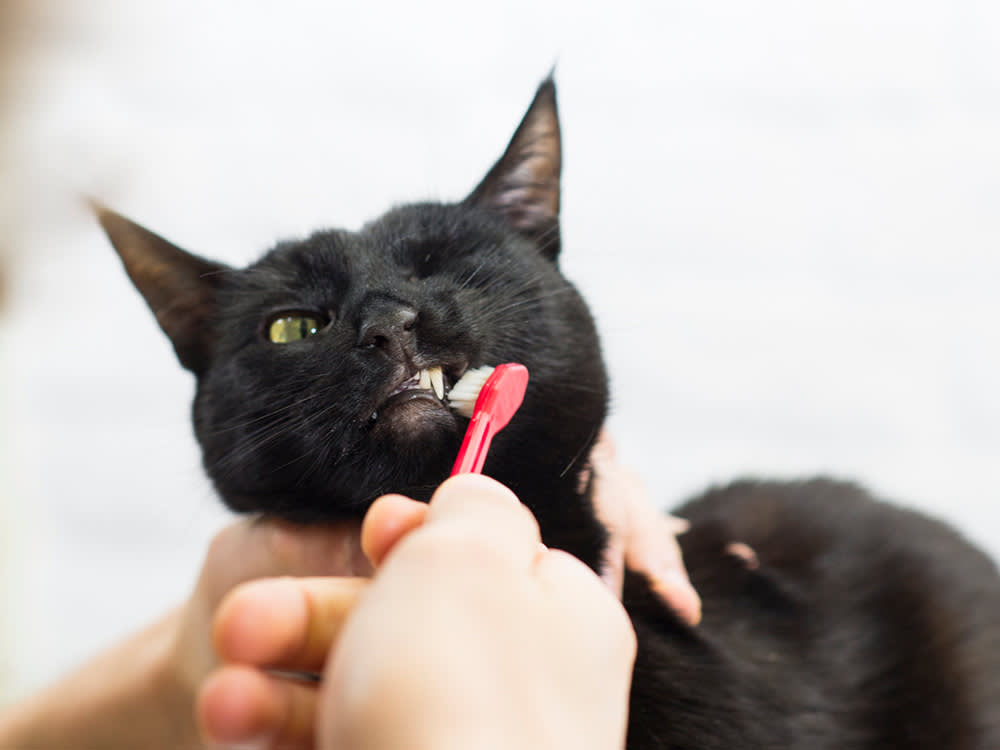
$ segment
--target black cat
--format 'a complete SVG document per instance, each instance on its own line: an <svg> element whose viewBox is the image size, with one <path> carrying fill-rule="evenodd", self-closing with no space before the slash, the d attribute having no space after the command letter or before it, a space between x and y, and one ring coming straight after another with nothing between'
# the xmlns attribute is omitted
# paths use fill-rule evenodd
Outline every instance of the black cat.
<svg viewBox="0 0 1000 750"><path fill-rule="evenodd" d="M236 510L270 513L301 522L361 515L376 496L391 490L426 499L448 473L467 422L448 409L447 391L467 368L518 360L532 375L523 407L493 446L484 471L512 488L537 516L546 544L568 550L596 569L607 539L580 479L607 408L607 381L593 322L582 298L558 270L561 145L553 82L543 83L505 153L470 196L456 204L425 203L396 208L357 232L323 231L301 241L282 243L242 271L189 254L119 215L98 207L101 222L184 365L198 377L193 419L207 470L224 501ZM1000 579L991 561L941 524L875 501L853 485L817 480L799 483L742 482L710 492L677 511L693 525L682 541L686 564L703 601L703 623L692 630L662 605L639 575L627 575L624 599L639 637L629 722L628 748L838 748L1000 748ZM758 555L756 566L728 552L731 542L748 543Z"/></svg>

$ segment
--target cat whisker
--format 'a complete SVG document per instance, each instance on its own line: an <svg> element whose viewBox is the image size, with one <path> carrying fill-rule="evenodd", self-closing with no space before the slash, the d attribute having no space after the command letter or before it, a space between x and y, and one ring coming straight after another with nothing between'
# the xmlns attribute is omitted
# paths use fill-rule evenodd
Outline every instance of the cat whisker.
<svg viewBox="0 0 1000 750"><path fill-rule="evenodd" d="M221 471L226 472L233 468L242 468L246 460L262 449L287 435L289 428L293 428L298 420L289 420L289 423L278 422L267 426L267 430L262 430L249 441L242 441L216 460L216 465Z"/></svg>
<svg viewBox="0 0 1000 750"><path fill-rule="evenodd" d="M488 258L484 258L480 264L473 270L471 274L461 281L457 287L456 292L461 291L468 287L468 286L478 273L481 271L488 261Z"/></svg>
<svg viewBox="0 0 1000 750"><path fill-rule="evenodd" d="M558 222L552 225L534 238L536 243L542 250L546 249L550 241L560 233L560 226Z"/></svg>
<svg viewBox="0 0 1000 750"><path fill-rule="evenodd" d="M307 457L305 453L299 455L294 457L288 461L273 468L272 473L277 473L282 470L287 468L303 460ZM295 483L299 485L299 482Z"/></svg>
<svg viewBox="0 0 1000 750"><path fill-rule="evenodd" d="M329 448L329 444L325 443L320 446L312 460L296 481L296 486L302 486L306 484L308 479L317 474L324 466L328 466L334 463L334 459ZM342 455L344 450L340 450Z"/></svg>
<svg viewBox="0 0 1000 750"><path fill-rule="evenodd" d="M220 463L224 468L228 464L237 464L277 439L302 433L314 419L321 418L326 409L314 414L305 415L297 414L285 414L247 433L239 442L236 447L220 459Z"/></svg>
<svg viewBox="0 0 1000 750"><path fill-rule="evenodd" d="M273 418L277 415L290 409L294 408L312 400L328 394L336 389L330 388L322 391L310 393L297 400L277 408L271 411L241 422L231 425L206 433L206 436L219 436L237 430L244 429L256 423Z"/></svg>
<svg viewBox="0 0 1000 750"><path fill-rule="evenodd" d="M587 440L585 440L576 453L560 473L559 476L564 477L573 467L588 448L593 445L594 440L598 431L598 427L591 430Z"/></svg>
<svg viewBox="0 0 1000 750"><path fill-rule="evenodd" d="M545 294L537 294L532 297L511 302L498 307L485 307L484 312L491 315L499 315L515 309L567 294L572 294L571 290L556 290Z"/></svg>

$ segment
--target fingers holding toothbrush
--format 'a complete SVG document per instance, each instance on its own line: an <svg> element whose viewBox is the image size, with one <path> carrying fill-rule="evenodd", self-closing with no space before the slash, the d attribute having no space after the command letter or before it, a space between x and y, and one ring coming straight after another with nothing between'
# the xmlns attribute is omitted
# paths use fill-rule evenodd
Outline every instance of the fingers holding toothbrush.
<svg viewBox="0 0 1000 750"><path fill-rule="evenodd" d="M224 739L233 742L257 738L261 747L311 747L318 692L316 683L305 683L263 671L267 667L320 672L318 659L301 655L328 653L361 589L284 578L274 583L250 585L235 592L219 612L215 632L219 652L231 665L212 678L201 695L200 716L204 733L218 742ZM595 502L600 516L612 533L607 566L602 575L607 585L619 597L625 565L648 575L668 605L692 625L700 618L700 601L688 582L675 535L682 532L684 522L657 512L637 476L617 463L611 441L604 435L593 455ZM382 497L369 512L362 530L361 546L371 563L379 567L399 541L431 519L440 520L439 510L463 493L450 491L463 485L453 480L442 487L445 492L428 506L398 495ZM486 480L489 495L504 492L513 503L513 494L496 484ZM453 540L463 535L444 524L436 532ZM475 505L461 501L454 508L461 517ZM300 602L294 606L275 607L282 596ZM280 621L268 623L267 617L252 614L256 611L270 612ZM474 544L469 545L472 558L483 552ZM533 539L532 523L520 530ZM514 502L522 516L530 516L525 508ZM331 621L324 626L313 621L325 617ZM239 623L257 622L257 629ZM321 606L324 597L334 600ZM487 514L489 504L479 508Z"/></svg>
<svg viewBox="0 0 1000 750"><path fill-rule="evenodd" d="M560 682L540 693L563 696L550 713L566 718L559 732L583 747L620 744L635 638L623 609L595 575L572 556L542 547L535 519L508 489L487 478L465 475L444 483L428 507L398 496L383 497L371 509L362 530L362 547L380 570L371 584L355 579L278 579L246 585L234 591L219 610L215 631L217 647L228 665L215 673L202 689L198 711L203 734L216 745L297 748L337 746L362 732L376 746L390 747L423 732L425 739L476 743L460 731L491 731L526 744L539 744L542 729L530 717L519 723L489 721L491 716L530 711L525 690L482 675L532 670L521 680ZM332 655L322 686L266 672L264 668L321 671L324 651ZM607 706L593 718L594 738L583 737L574 702ZM455 707L461 703L472 720L461 726L454 723ZM578 660L582 648L595 659ZM419 711L412 710L415 700L426 701ZM312 734L318 720L320 743Z"/></svg>
<svg viewBox="0 0 1000 750"><path fill-rule="evenodd" d="M397 541L344 626L325 672L323 694L318 710L318 747L503 747L604 748L622 746L635 637L625 611L594 573L570 555L543 547L536 520L508 489L482 476L464 475L445 482L432 500L423 525Z"/></svg>

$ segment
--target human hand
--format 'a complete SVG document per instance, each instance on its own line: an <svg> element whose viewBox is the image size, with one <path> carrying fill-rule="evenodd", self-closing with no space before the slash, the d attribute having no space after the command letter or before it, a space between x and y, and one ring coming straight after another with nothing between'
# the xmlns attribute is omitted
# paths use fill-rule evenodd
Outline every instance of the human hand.
<svg viewBox="0 0 1000 750"><path fill-rule="evenodd" d="M172 680L178 688L183 719L190 722L192 736L197 734L191 709L201 683L219 663L212 642L213 617L220 602L233 588L246 581L273 576L346 576L371 574L372 568L360 548L360 525L356 522L325 525L300 526L281 521L246 518L231 524L220 531L211 542L196 586L189 600L173 614L169 664L173 674Z"/></svg>
<svg viewBox="0 0 1000 750"><path fill-rule="evenodd" d="M567 553L542 547L536 520L508 489L483 476L465 475L446 481L434 495L422 525L401 539L386 556L375 578L348 618L325 671L319 706L317 743L320 748L483 747L611 748L623 746L631 671L636 649L635 636L623 607L590 570Z"/></svg>
<svg viewBox="0 0 1000 750"><path fill-rule="evenodd" d="M541 548L536 521L509 491L491 480L478 477L451 480L441 487L429 507L398 496L380 498L365 520L361 543L377 566L405 535L351 615L346 614L363 584L348 581L287 579L249 584L235 591L220 608L216 630L219 652L244 666L229 666L212 675L202 692L198 710L205 735L217 743L290 748L313 748L314 716L319 717L319 747L353 746L351 738L365 738L366 747L420 746L423 741L439 746L490 743L595 747L621 746L635 637L623 609L586 567L567 554ZM255 668L263 665L298 670L318 670L330 644L339 638L322 692L315 686L281 679Z"/></svg>
<svg viewBox="0 0 1000 750"><path fill-rule="evenodd" d="M203 684L196 705L201 734L213 745L264 748L312 748L314 744L318 683L295 677L294 673L321 673L338 632L368 580L360 578L335 577L281 578L250 581L233 589L218 608L214 623L214 648L226 665L214 672ZM429 506L398 496L386 496L377 501L367 513L360 535L353 537L367 556L365 564L370 572L402 536L422 523Z"/></svg>
<svg viewBox="0 0 1000 750"><path fill-rule="evenodd" d="M217 673L203 691L199 709L203 732L217 741L242 742L254 737L270 738L271 746L312 747L317 686L285 678L263 670L270 668L319 672L338 632L361 587L344 581L300 580L260 581L238 588L220 609L215 631L218 650L229 666ZM700 599L689 584L675 536L686 529L686 522L657 512L637 474L617 462L612 439L604 432L592 454L595 508L611 534L602 579L620 597L625 566L646 574L668 604L692 625L700 619ZM372 508L363 528L362 547L376 566L405 533L421 525L429 507L397 496L385 496Z"/></svg>
<svg viewBox="0 0 1000 750"><path fill-rule="evenodd" d="M192 709L198 686L217 662L211 645L212 617L219 601L234 585L255 577L285 574L350 575L372 571L360 550L359 524L299 527L279 522L244 520L227 527L216 536L209 549L196 587L189 600L146 628L117 643L45 689L5 708L0 714L0 747L44 750L69 747L113 749L136 748L183 750L203 747Z"/></svg>
<svg viewBox="0 0 1000 750"><path fill-rule="evenodd" d="M697 625L701 617L701 602L688 577L676 537L688 529L687 521L664 514L655 508L641 479L635 472L617 462L614 443L610 435L604 430L590 455L593 475L593 500L598 517L609 531L609 540L602 577L610 588L621 596L625 567L646 575L655 589L663 599L680 617L691 625Z"/></svg>

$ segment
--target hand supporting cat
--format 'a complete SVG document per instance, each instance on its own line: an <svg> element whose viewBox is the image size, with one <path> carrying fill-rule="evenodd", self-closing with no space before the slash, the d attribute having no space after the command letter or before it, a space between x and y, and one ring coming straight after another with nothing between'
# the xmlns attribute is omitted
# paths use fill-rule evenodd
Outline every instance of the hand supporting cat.
<svg viewBox="0 0 1000 750"><path fill-rule="evenodd" d="M345 598L351 604L360 584L357 578L315 578L319 576L368 576L373 568L363 553L358 523L300 526L277 520L244 519L221 530L210 547L196 588L187 602L150 627L114 647L43 692L5 710L0 717L0 747L41 750L57 747L170 750L201 747L192 709L200 684L219 664L213 650L212 620L221 600L233 592L216 628L216 638L229 655L240 638L259 654L232 684L229 700L245 700L241 714L220 717L219 693L202 701L202 715L208 735L216 739L250 737L239 733L250 728L256 734L285 725L290 747L311 747L315 688L295 690L299 702L278 703L289 682L266 674L257 667L281 665L281 646L301 632L312 633L313 652L325 657ZM646 551L676 546L671 525L656 524L646 527L616 526L611 535L612 556L604 575L616 592L614 570L622 571L625 561L654 578L668 578L661 558ZM602 515L636 520L656 511L640 507L649 500L607 449L594 454L595 500ZM366 538L363 546L379 562L394 539L422 520L427 505L405 505L375 525L391 534ZM270 604L274 630L232 632L242 608ZM689 612L697 597L681 585L662 592L668 603L680 612ZM310 591L316 605L305 613L302 608L275 609L273 595L280 589L301 604L304 589ZM258 585L239 586L246 581L269 576L299 576ZM680 557L667 555L668 564L686 582ZM616 514L613 506L628 503L633 512ZM237 725L219 725L220 721L235 720ZM391 510L392 500L378 507Z"/></svg>
<svg viewBox="0 0 1000 750"><path fill-rule="evenodd" d="M199 701L199 714L203 735L213 742L239 744L258 740L261 747L312 747L320 686L276 674L267 670L322 672L329 652L361 589L358 578L284 578L250 582L234 589L219 607L213 634L218 652L227 665L216 671L204 684ZM625 564L667 584L658 587L665 601L691 623L697 622L701 605L687 578L673 534L683 525L655 511L637 477L616 461L612 442L606 434L591 458L595 477L595 503L602 518L615 519L603 580L619 597ZM359 541L369 559L377 567L400 538L423 524L429 507L400 496L384 496L370 509ZM412 648L419 650L424 645L415 641Z"/></svg>

